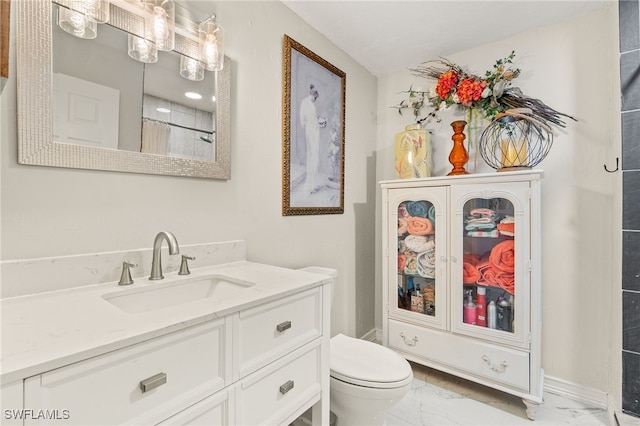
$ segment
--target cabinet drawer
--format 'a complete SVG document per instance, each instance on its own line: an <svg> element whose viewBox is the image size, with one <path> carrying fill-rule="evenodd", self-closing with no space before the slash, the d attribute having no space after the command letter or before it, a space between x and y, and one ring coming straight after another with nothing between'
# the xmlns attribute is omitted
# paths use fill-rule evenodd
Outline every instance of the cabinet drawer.
<svg viewBox="0 0 640 426"><path fill-rule="evenodd" d="M241 381L237 391L237 406L236 417L238 425L272 425L281 424L294 420L283 417L304 405L306 408L319 399L321 391L320 365L321 355L321 348L319 344L314 344L311 348L305 347L257 372L249 376Z"/></svg>
<svg viewBox="0 0 640 426"><path fill-rule="evenodd" d="M234 424L229 415L229 392L225 390L217 393L197 403L164 421L160 422L159 425L170 425L174 426L179 425L186 425L195 426L199 425L214 426L224 426Z"/></svg>
<svg viewBox="0 0 640 426"><path fill-rule="evenodd" d="M238 321L238 352L240 378L260 367L279 358L289 352L322 335L321 306L322 299L320 289L314 289L288 297L284 299L241 312Z"/></svg>
<svg viewBox="0 0 640 426"><path fill-rule="evenodd" d="M485 378L526 391L529 391L529 353L486 343L475 340L471 338L419 327L405 323L389 320L389 346L399 351L414 355L420 358L465 371L473 375Z"/></svg>
<svg viewBox="0 0 640 426"><path fill-rule="evenodd" d="M225 384L225 355L226 340L225 320L220 320L190 328L54 370L25 380L25 408L60 410L68 410L68 418L57 422L67 424L153 424L223 388Z"/></svg>

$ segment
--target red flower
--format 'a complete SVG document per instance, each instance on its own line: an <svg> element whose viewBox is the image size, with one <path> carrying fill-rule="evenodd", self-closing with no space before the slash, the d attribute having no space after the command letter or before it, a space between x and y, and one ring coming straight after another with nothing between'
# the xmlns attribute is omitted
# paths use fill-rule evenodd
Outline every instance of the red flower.
<svg viewBox="0 0 640 426"><path fill-rule="evenodd" d="M479 81L474 78L468 78L460 82L457 89L457 94L461 104L465 106L471 106L472 102L480 99L483 91L486 86L486 81Z"/></svg>
<svg viewBox="0 0 640 426"><path fill-rule="evenodd" d="M458 74L452 70L447 72L440 75L436 88L436 92L441 99L446 99L449 95L451 89L455 88L455 86L458 81Z"/></svg>

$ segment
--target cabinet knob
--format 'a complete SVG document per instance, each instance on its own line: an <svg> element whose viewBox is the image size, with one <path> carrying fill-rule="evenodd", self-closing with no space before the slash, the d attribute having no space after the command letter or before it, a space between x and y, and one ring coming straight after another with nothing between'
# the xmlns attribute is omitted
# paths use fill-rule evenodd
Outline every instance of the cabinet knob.
<svg viewBox="0 0 640 426"><path fill-rule="evenodd" d="M276 327L278 332L283 332L288 329L290 329L292 325L291 321L286 321L277 325L277 327Z"/></svg>
<svg viewBox="0 0 640 426"><path fill-rule="evenodd" d="M451 261L455 263L457 262L457 257L453 256L451 256Z"/></svg>
<svg viewBox="0 0 640 426"><path fill-rule="evenodd" d="M139 385L142 392L143 393L147 392L160 386L167 382L167 374L162 372L141 381L140 381Z"/></svg>
<svg viewBox="0 0 640 426"><path fill-rule="evenodd" d="M287 382L281 385L279 389L280 393L284 395L292 389L294 388L294 381L290 380L287 381Z"/></svg>

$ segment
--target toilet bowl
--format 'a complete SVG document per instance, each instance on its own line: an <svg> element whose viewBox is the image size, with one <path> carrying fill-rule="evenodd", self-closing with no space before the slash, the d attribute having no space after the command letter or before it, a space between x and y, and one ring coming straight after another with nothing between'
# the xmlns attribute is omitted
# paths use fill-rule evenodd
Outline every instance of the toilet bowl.
<svg viewBox="0 0 640 426"><path fill-rule="evenodd" d="M339 334L330 339L330 409L337 416L337 426L371 426L384 425L386 411L400 400L410 388L414 376L409 363L402 357L388 348L375 343ZM335 280L338 272L330 268L308 267L301 270L318 274L327 275Z"/></svg>

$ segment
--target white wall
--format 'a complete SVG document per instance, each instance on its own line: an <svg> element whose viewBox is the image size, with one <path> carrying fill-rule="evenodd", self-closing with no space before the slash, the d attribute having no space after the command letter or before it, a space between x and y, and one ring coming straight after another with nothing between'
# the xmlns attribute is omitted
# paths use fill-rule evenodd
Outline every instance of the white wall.
<svg viewBox="0 0 640 426"><path fill-rule="evenodd" d="M332 332L360 336L374 327L374 172L376 79L369 73L279 2L217 2L197 5L216 13L218 22L226 29L226 52L232 61L232 178L229 182L17 165L15 51L13 42L10 79L1 95L1 256L2 260L70 255L151 247L155 234L162 229L174 232L182 245L238 239L247 240L249 260L290 267L313 264L337 268L339 275L332 315ZM345 214L286 217L281 216L282 184L282 42L285 33L346 73L346 125ZM15 40L15 21L12 21L12 39Z"/></svg>
<svg viewBox="0 0 640 426"><path fill-rule="evenodd" d="M619 109L619 85L617 31L617 5L555 25L529 32L463 52L452 53L448 58L479 75L492 68L495 60L516 51L516 64L523 72L515 82L525 93L542 100L559 111L575 116L579 121L557 132L550 154L538 167L546 172L542 185L543 241L543 366L546 375L605 392L618 392L620 379L618 336L621 331L615 312L619 312L619 259L612 258L612 251L621 229L619 218L613 214L618 204L614 196L619 177L603 171L603 163L612 165L619 149L619 119L614 116ZM403 99L397 92L421 85L427 90L434 82L413 76L409 71L401 71L378 78L378 152L377 179L394 179L392 143L394 135L411 121L411 116L401 117L390 107ZM450 122L464 116L447 111L443 116L445 125L433 140L435 175L446 175L451 168L447 158L452 145ZM468 167L470 171L491 171L479 157L480 168ZM379 308L375 323L381 327ZM434 58L416 58L416 66L421 61Z"/></svg>

